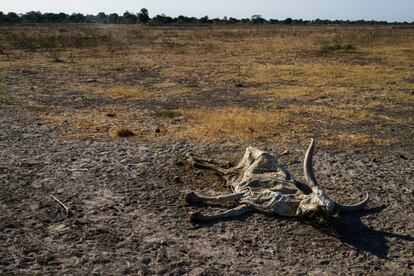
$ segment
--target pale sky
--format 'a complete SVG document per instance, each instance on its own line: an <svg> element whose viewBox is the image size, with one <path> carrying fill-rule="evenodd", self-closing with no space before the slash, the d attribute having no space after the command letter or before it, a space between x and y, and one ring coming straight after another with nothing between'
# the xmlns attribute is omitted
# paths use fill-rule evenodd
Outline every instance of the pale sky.
<svg viewBox="0 0 414 276"><path fill-rule="evenodd" d="M0 11L7 12L13 11L19 13L24 13L28 11L55 12L94 14L101 12L109 13L113 12L122 13L126 11L137 12L142 8L147 8L152 16L163 13L174 17L180 15L200 17L207 15L211 18L224 16L240 18L250 17L257 14L267 18L284 19L288 17L299 19L342 19L357 20L361 19L368 20L405 21L414 22L414 0L253 0L160 0L72 0L68 1L58 0L0 0Z"/></svg>

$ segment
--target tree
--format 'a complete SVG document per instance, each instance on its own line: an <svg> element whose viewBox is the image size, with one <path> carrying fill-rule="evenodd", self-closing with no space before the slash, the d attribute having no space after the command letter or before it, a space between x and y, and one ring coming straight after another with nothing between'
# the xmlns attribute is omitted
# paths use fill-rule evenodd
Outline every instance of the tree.
<svg viewBox="0 0 414 276"><path fill-rule="evenodd" d="M0 24L5 22L6 15L4 13L0 11Z"/></svg>
<svg viewBox="0 0 414 276"><path fill-rule="evenodd" d="M108 20L107 19L107 15L103 12L99 12L96 17L96 18L98 22L106 24Z"/></svg>
<svg viewBox="0 0 414 276"><path fill-rule="evenodd" d="M127 11L123 14L122 18L121 23L126 24L136 24L137 22L137 17L136 15L131 13Z"/></svg>
<svg viewBox="0 0 414 276"><path fill-rule="evenodd" d="M270 19L269 22L271 24L278 24L281 22L277 19Z"/></svg>
<svg viewBox="0 0 414 276"><path fill-rule="evenodd" d="M210 17L206 16L203 16L205 17L202 17L197 21L201 24L211 24L213 21L208 18Z"/></svg>
<svg viewBox="0 0 414 276"><path fill-rule="evenodd" d="M78 13L73 13L73 14L69 16L68 20L71 22L76 23L81 23L85 22L86 18L85 15Z"/></svg>
<svg viewBox="0 0 414 276"><path fill-rule="evenodd" d="M117 24L119 21L119 15L116 13L112 13L110 14L109 14L107 18L107 22L110 24Z"/></svg>
<svg viewBox="0 0 414 276"><path fill-rule="evenodd" d="M24 22L25 21L31 23L42 23L43 20L43 16L41 12L31 11L23 15Z"/></svg>
<svg viewBox="0 0 414 276"><path fill-rule="evenodd" d="M266 22L266 20L260 15L253 15L251 18L251 22L254 24L262 24Z"/></svg>
<svg viewBox="0 0 414 276"><path fill-rule="evenodd" d="M138 18L138 22L142 23L143 24L147 24L149 22L150 16L149 18L149 13L147 9L143 8L142 10L141 8L140 14L139 12L137 16Z"/></svg>
<svg viewBox="0 0 414 276"><path fill-rule="evenodd" d="M244 18L240 20L241 23L246 24L250 23L250 19L248 18Z"/></svg>
<svg viewBox="0 0 414 276"><path fill-rule="evenodd" d="M50 23L48 22L55 23L61 23L67 21L67 20L69 17L69 15L62 12L60 13L44 13L43 16L43 22Z"/></svg>
<svg viewBox="0 0 414 276"><path fill-rule="evenodd" d="M17 14L13 12L9 12L5 17L5 22L8 23L16 23L21 21L21 19Z"/></svg>
<svg viewBox="0 0 414 276"><path fill-rule="evenodd" d="M231 24L235 24L239 23L239 20L235 18L231 17L230 17L228 21L230 25Z"/></svg>
<svg viewBox="0 0 414 276"><path fill-rule="evenodd" d="M156 16L151 19L150 23L156 25L162 25L169 24L173 23L173 18L170 17L165 15L166 14L161 14Z"/></svg>
<svg viewBox="0 0 414 276"><path fill-rule="evenodd" d="M293 19L291 18L287 18L284 20L284 24L288 24L289 25L293 23Z"/></svg>

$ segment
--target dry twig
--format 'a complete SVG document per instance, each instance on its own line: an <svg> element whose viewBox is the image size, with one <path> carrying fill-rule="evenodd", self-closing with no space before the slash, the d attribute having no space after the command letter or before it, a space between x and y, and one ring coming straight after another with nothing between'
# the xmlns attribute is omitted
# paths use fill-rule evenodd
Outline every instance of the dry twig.
<svg viewBox="0 0 414 276"><path fill-rule="evenodd" d="M70 214L69 208L67 206L54 196L52 195L50 195L57 203L64 208L67 214Z"/></svg>

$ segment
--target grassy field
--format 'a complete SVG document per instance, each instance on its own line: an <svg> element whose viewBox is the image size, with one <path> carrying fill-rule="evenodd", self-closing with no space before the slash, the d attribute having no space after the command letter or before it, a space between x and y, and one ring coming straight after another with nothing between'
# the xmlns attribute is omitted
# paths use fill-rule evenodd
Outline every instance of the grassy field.
<svg viewBox="0 0 414 276"><path fill-rule="evenodd" d="M131 130L135 135L129 138L160 141L182 139L203 142L232 142L307 143L309 137L316 137L324 146L409 146L414 132L414 29L410 27L384 26L369 27L325 26L296 26L160 27L76 25L56 25L52 26L9 26L0 28L0 100L26 119L54 125L60 136L76 139L118 139L123 130Z"/></svg>

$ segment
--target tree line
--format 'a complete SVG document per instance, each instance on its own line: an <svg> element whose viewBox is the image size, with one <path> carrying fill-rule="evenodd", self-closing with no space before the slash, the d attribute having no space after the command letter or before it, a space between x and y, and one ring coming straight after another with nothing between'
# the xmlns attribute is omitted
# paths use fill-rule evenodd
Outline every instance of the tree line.
<svg viewBox="0 0 414 276"><path fill-rule="evenodd" d="M307 20L287 18L283 20L273 19L266 19L259 15L254 15L249 18L238 19L233 17L215 18L210 18L206 16L200 18L183 16L171 17L163 14L155 16L151 18L147 9L143 8L140 12L134 13L127 11L121 15L114 13L107 14L102 11L96 15L86 15L79 13L67 14L62 12L58 13L43 13L36 11L31 11L23 14L19 14L12 12L7 13L0 12L0 24L13 24L36 23L89 23L112 24L138 24L161 25L181 25L185 24L192 25L202 25L213 24L217 25L236 24L275 24L298 25L307 25L314 24L318 25L339 24L371 25L400 24L408 25L409 24L414 25L414 21L410 23L408 22L398 22L355 20L357 21L343 20L331 20L323 19Z"/></svg>

